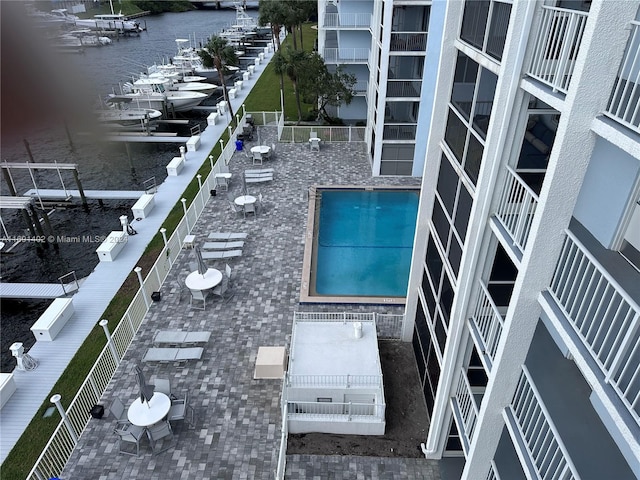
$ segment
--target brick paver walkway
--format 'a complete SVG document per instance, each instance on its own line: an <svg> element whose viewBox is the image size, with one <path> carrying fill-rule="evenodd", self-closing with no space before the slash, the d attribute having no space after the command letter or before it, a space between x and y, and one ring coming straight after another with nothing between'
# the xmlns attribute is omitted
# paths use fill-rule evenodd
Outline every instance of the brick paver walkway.
<svg viewBox="0 0 640 480"><path fill-rule="evenodd" d="M258 346L289 346L293 311L374 311L382 313L402 313L403 307L384 306L300 305L299 300L309 186L317 184L388 185L419 185L418 179L386 177L371 178L364 144L337 144L323 144L320 153L311 153L304 144L277 144L276 159L264 164L275 169L274 182L249 185L248 193L264 195L265 213L245 219L231 211L224 192L212 197L193 232L199 242L212 231L242 231L248 233L242 257L231 259L233 297L228 303L209 298L206 311L190 310L188 294L182 295L176 285L189 272L189 263L194 261L193 252L186 250L179 257L162 289L162 301L154 303L100 402L106 405L117 395L128 406L138 394L134 370L158 329L205 330L213 333L202 358L179 366L168 364L144 364L143 369L149 381L155 376L170 379L173 391L180 397L186 390L197 414L195 429L182 424L175 429L176 446L158 455L152 455L148 442L144 438L140 457L119 454L114 418L91 419L61 477L65 480L154 479L273 479L279 450L281 416L280 403L282 381L252 379ZM414 459L290 455L287 459L287 479L440 479L436 462ZM241 172L253 166L243 153L236 152L230 166L233 175L229 196L236 197L242 189ZM277 141L275 127L261 127L262 143L271 144ZM225 261L216 261L212 265L223 271Z"/></svg>

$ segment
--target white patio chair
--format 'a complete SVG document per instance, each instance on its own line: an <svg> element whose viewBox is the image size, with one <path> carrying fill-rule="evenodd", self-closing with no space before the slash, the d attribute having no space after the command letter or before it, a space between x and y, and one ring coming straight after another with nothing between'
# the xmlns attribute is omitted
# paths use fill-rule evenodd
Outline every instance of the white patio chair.
<svg viewBox="0 0 640 480"><path fill-rule="evenodd" d="M262 165L263 161L263 158L261 153L259 152L252 152L252 157L253 165Z"/></svg>
<svg viewBox="0 0 640 480"><path fill-rule="evenodd" d="M318 138L318 135L316 131L310 131L310 137L309 137L310 139L314 138Z"/></svg>
<svg viewBox="0 0 640 480"><path fill-rule="evenodd" d="M256 213L255 204L253 203L248 203L244 205L244 211L245 219L247 214L253 214L255 217Z"/></svg>
<svg viewBox="0 0 640 480"><path fill-rule="evenodd" d="M231 275L232 271L230 266L227 263L225 266L225 275L221 283L212 290L213 294L220 297L223 301L228 301L234 294L228 295L226 294L230 291L231 279Z"/></svg>
<svg viewBox="0 0 640 480"><path fill-rule="evenodd" d="M271 158L274 159L275 159L276 155L276 144L274 143L272 143L271 148Z"/></svg>
<svg viewBox="0 0 640 480"><path fill-rule="evenodd" d="M111 416L113 416L118 424L124 424L128 423L127 412L125 411L125 407L123 403L119 397L115 397L112 401L109 408L109 412Z"/></svg>
<svg viewBox="0 0 640 480"><path fill-rule="evenodd" d="M206 299L207 293L206 291L196 290L190 289L191 295L191 299L190 304L191 308L205 310L206 308ZM202 302L202 307L195 305L194 302Z"/></svg>
<svg viewBox="0 0 640 480"><path fill-rule="evenodd" d="M151 445L154 454L158 454L165 451L174 446L172 429L168 421L161 421L147 428L147 432ZM169 439L168 442L164 439Z"/></svg>
<svg viewBox="0 0 640 480"><path fill-rule="evenodd" d="M221 176L217 176L215 177L216 189L217 189L221 191L228 191L228 183L227 178Z"/></svg>
<svg viewBox="0 0 640 480"><path fill-rule="evenodd" d="M314 139L310 139L310 150L313 151L319 152L320 150L320 140L316 138L312 138Z"/></svg>
<svg viewBox="0 0 640 480"><path fill-rule="evenodd" d="M119 452L123 454L139 456L140 452L140 441L145 431L146 428L127 423L119 426L113 431L119 438ZM133 444L137 447L135 453L123 449L124 444Z"/></svg>
<svg viewBox="0 0 640 480"><path fill-rule="evenodd" d="M264 205L264 198L261 192L258 195L258 208L259 212L261 215L263 214L265 210Z"/></svg>
<svg viewBox="0 0 640 480"><path fill-rule="evenodd" d="M154 388L154 392L162 393L166 395L170 398L176 398L172 395L171 390L170 380L165 378L156 378L153 382Z"/></svg>
<svg viewBox="0 0 640 480"><path fill-rule="evenodd" d="M244 214L244 209L240 206L236 205L233 201L229 200L228 201L230 207L235 214Z"/></svg>

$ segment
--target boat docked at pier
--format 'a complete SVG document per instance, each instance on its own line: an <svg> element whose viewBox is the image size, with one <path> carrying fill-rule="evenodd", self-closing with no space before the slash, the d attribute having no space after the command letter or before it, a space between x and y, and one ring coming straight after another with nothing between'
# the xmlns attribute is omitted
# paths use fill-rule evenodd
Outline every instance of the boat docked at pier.
<svg viewBox="0 0 640 480"><path fill-rule="evenodd" d="M114 99L110 102L111 107L105 108L100 108L95 110L96 118L99 123L111 125L129 126L140 125L148 125L153 123L162 117L162 111L150 108L145 108L135 105L132 98L120 98Z"/></svg>
<svg viewBox="0 0 640 480"><path fill-rule="evenodd" d="M162 82L154 81L150 81L137 84L128 82L122 85L122 92L120 95L114 94L107 96L107 102L110 103L124 99L130 99L138 105L144 108L149 108L159 110L163 112L167 110L177 112L189 111L206 99L207 95L199 92L195 92L171 90L167 90Z"/></svg>
<svg viewBox="0 0 640 480"><path fill-rule="evenodd" d="M75 25L82 28L88 28L94 30L113 30L124 33L141 33L144 29L138 22L131 20L121 14L101 14L89 19L78 19L75 21Z"/></svg>

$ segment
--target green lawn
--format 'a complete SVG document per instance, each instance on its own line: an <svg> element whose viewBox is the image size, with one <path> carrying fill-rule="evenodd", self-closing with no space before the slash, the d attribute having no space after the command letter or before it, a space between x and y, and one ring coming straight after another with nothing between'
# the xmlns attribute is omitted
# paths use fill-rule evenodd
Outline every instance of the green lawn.
<svg viewBox="0 0 640 480"><path fill-rule="evenodd" d="M42 417L46 409L53 405L48 400L55 392L62 396L61 403L66 410L76 394L106 343L105 336L100 326L96 325L59 379L23 434L0 467L2 479L22 479L26 477L49 440L60 419L58 412L47 418ZM246 111L280 111L280 98L279 79L269 64L245 101ZM139 287L136 274L132 271L101 317L110 320L109 329L114 330ZM137 265L141 266L144 272L148 272L163 248L162 236L158 233L147 247ZM291 82L285 78L285 102L287 119L297 120L297 111ZM178 201L163 224L168 236L172 234L183 215L182 203ZM303 29L303 42L306 50L312 50L317 33L311 24L304 24ZM195 177L182 195L190 206L199 187ZM205 160L199 172L204 179L211 169L209 162ZM219 141L210 154L217 158L220 153ZM222 138L226 145L228 134L226 130ZM303 113L312 106L303 104ZM285 45L291 40L288 36Z"/></svg>

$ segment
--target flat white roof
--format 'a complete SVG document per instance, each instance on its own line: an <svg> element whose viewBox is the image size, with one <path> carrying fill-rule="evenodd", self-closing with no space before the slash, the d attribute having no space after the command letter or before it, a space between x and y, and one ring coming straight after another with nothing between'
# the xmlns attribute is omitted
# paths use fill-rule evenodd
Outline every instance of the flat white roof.
<svg viewBox="0 0 640 480"><path fill-rule="evenodd" d="M293 326L289 371L289 375L382 375L380 363L377 336L373 322L362 322L362 337L356 338L355 332L355 322L350 321L346 322L296 321Z"/></svg>

